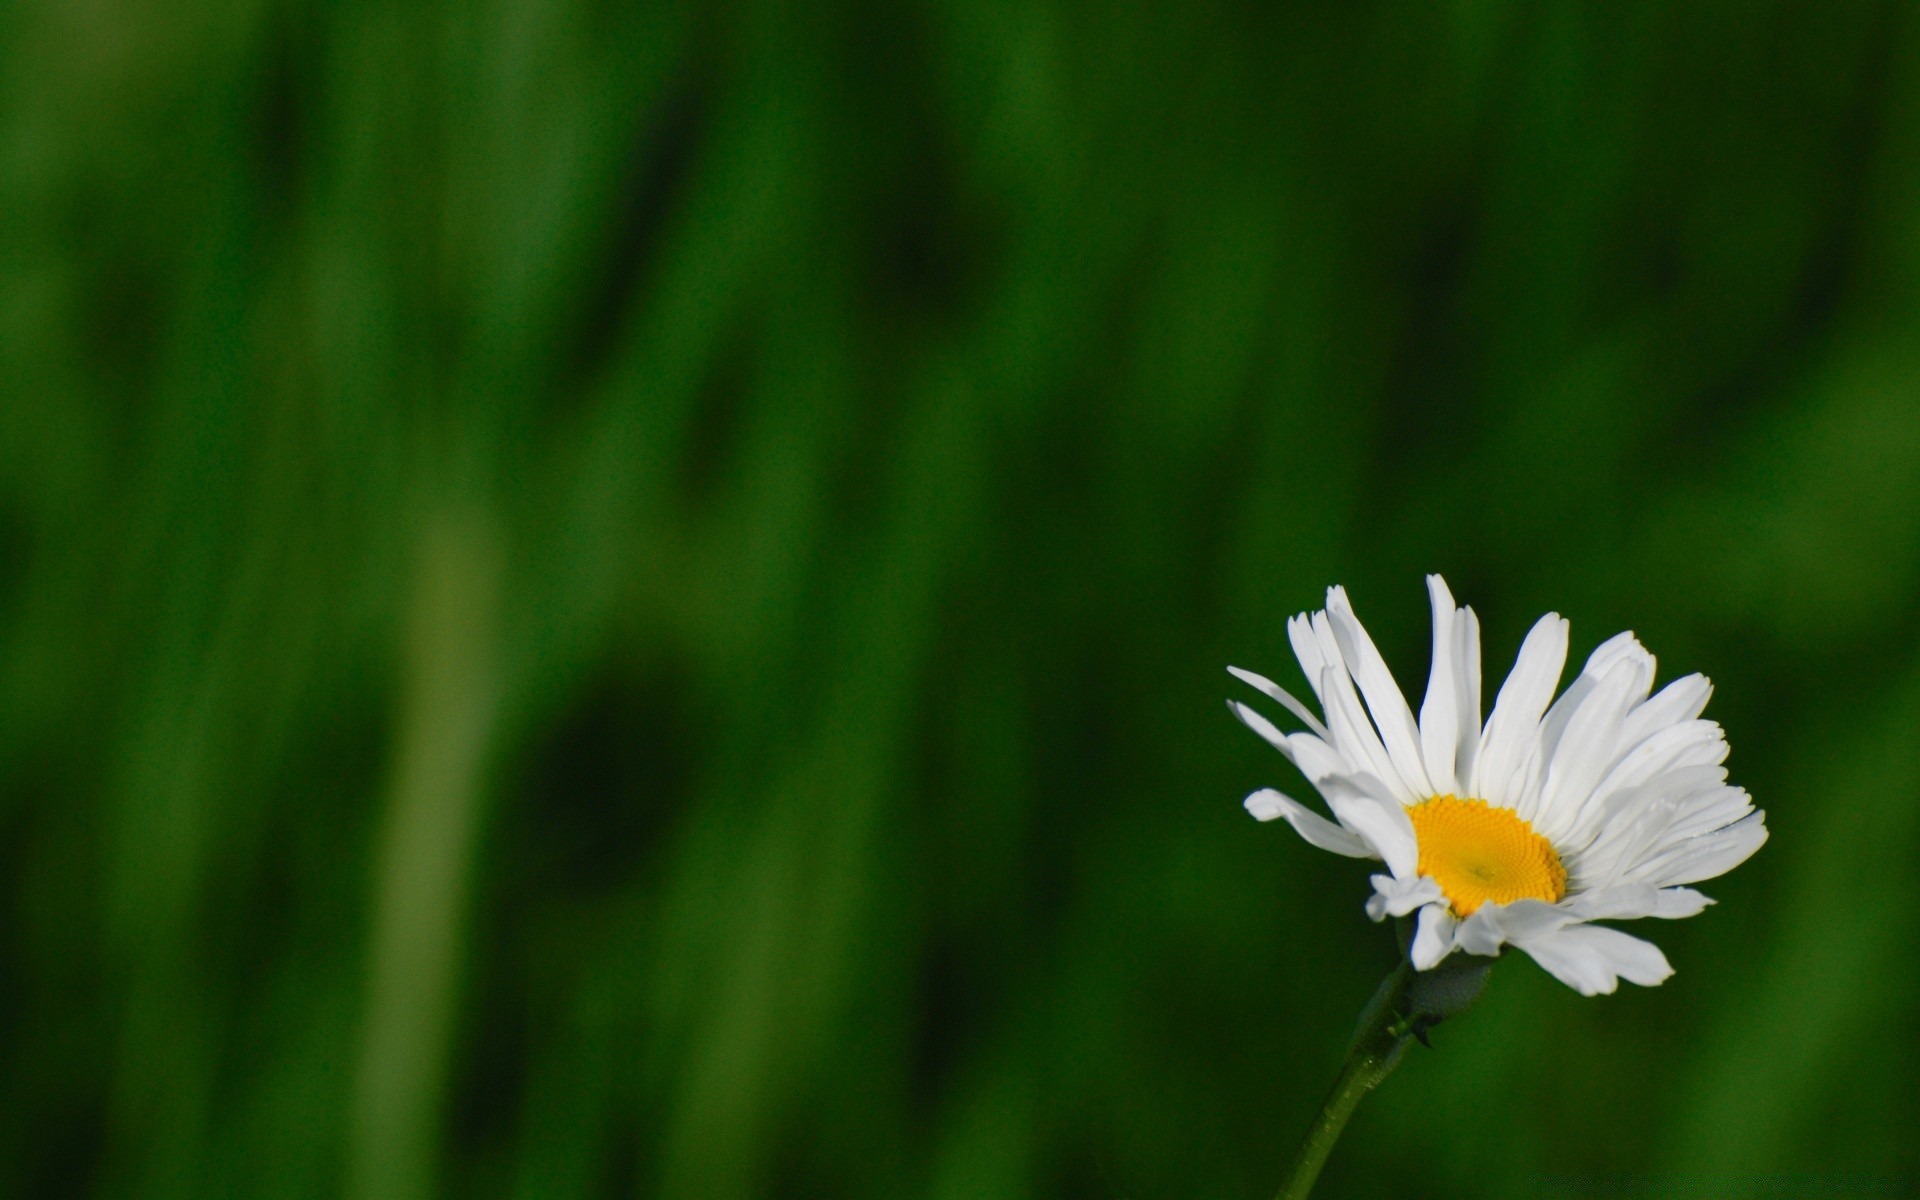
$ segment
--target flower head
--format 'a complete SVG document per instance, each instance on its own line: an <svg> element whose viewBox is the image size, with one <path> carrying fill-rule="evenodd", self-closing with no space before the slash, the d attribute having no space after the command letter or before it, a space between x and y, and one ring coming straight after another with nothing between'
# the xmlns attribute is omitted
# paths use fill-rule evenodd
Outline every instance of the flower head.
<svg viewBox="0 0 1920 1200"><path fill-rule="evenodd" d="M1568 648L1568 622L1551 612L1533 626L1483 725L1478 622L1471 608L1457 608L1442 578L1431 575L1434 657L1418 720L1339 586L1329 590L1326 609L1290 618L1287 631L1322 716L1262 675L1228 668L1305 723L1307 731L1287 734L1249 706L1229 700L1231 711L1296 765L1327 802L1332 821L1271 788L1252 793L1244 805L1259 820L1285 819L1311 844L1340 854L1385 861L1366 906L1372 919L1419 913L1409 954L1415 968L1427 970L1456 950L1490 957L1511 943L1582 994L1611 993L1620 977L1644 986L1661 983L1673 970L1655 945L1593 921L1694 916L1712 901L1685 885L1721 875L1748 858L1767 838L1763 817L1744 790L1726 783L1727 744L1718 724L1700 718L1712 688L1696 673L1652 691L1655 660L1629 632L1600 644L1575 680L1555 699Z"/></svg>

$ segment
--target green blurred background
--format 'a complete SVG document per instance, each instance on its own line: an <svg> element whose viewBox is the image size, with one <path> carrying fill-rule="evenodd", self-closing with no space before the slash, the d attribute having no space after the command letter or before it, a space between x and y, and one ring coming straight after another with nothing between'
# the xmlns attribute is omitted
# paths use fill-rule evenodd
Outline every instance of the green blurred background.
<svg viewBox="0 0 1920 1200"><path fill-rule="evenodd" d="M28 1197L1261 1197L1275 1187L1393 945L1362 913L1366 873L1240 811L1253 787L1305 784L1223 710L1229 661L1296 682L1282 621L1343 581L1410 691L1424 685L1429 569L1482 614L1491 677L1547 608L1572 618L1576 652L1633 627L1673 675L1699 669L1774 838L1695 921L1641 923L1679 970L1665 986L1585 1000L1512 955L1479 1008L1440 1030L1362 1110L1322 1184L1326 1197L1581 1195L1594 1174L1742 1197L1794 1178L1912 1187L1920 925L1920 12L1891 3L1082 4L981 0L882 4L79 0L0 7L0 1195Z"/></svg>

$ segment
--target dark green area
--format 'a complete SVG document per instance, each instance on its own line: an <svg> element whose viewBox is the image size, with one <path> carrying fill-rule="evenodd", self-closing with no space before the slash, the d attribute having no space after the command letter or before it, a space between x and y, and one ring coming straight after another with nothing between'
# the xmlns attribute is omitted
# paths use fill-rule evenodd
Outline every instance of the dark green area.
<svg viewBox="0 0 1920 1200"><path fill-rule="evenodd" d="M1633 627L1673 675L1699 669L1774 838L1694 921L1640 923L1679 971L1664 987L1583 999L1517 955L1361 1109L1322 1182L1325 1197L1602 1195L1593 1176L1702 1180L1700 1195L1754 1196L1781 1174L1913 1187L1920 810L1920 17L1909 6L1850 2L1113 5L967 0L920 5L98 1L0 7L0 1196L1258 1198L1275 1188L1394 944L1362 915L1366 871L1241 812L1248 790L1305 785L1223 709L1229 661L1295 681L1282 621L1342 581L1410 691L1425 679L1426 570L1479 610L1494 678L1543 610L1572 618L1576 652Z"/></svg>

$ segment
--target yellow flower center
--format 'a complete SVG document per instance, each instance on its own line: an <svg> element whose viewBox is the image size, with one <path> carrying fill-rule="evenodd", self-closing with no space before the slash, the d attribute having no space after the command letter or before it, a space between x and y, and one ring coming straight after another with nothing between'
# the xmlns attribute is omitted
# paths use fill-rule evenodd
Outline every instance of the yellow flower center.
<svg viewBox="0 0 1920 1200"><path fill-rule="evenodd" d="M1567 873L1552 845L1510 809L1494 807L1481 800L1442 795L1423 802L1408 809L1418 842L1418 872L1437 881L1456 916L1468 916L1484 903L1508 903L1525 898L1557 903L1565 894Z"/></svg>

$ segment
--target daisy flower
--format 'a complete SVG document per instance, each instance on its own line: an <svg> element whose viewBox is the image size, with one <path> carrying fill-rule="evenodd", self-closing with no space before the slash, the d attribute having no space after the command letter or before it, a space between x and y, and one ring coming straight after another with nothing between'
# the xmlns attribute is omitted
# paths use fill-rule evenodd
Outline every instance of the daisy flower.
<svg viewBox="0 0 1920 1200"><path fill-rule="evenodd" d="M1483 725L1478 621L1471 608L1457 608L1443 579L1430 575L1434 656L1418 720L1340 587L1329 589L1326 609L1288 620L1289 637L1322 716L1266 677L1233 667L1230 672L1288 710L1307 730L1288 734L1246 704L1228 701L1235 715L1290 760L1323 796L1333 820L1270 788L1255 791L1244 804L1258 820L1286 819L1307 842L1337 854L1384 861L1365 909L1374 920L1419 913L1408 956L1416 970L1429 970L1456 950L1490 957L1511 943L1583 995L1613 992L1619 978L1654 986L1673 972L1661 950L1649 942L1592 921L1693 917L1712 901L1686 885L1721 875L1749 857L1767 839L1764 817L1744 790L1726 783L1727 744L1718 724L1699 718L1712 691L1708 679L1693 673L1652 692L1656 660L1627 632L1601 643L1575 680L1555 699L1568 648L1568 622L1551 612L1533 626Z"/></svg>

